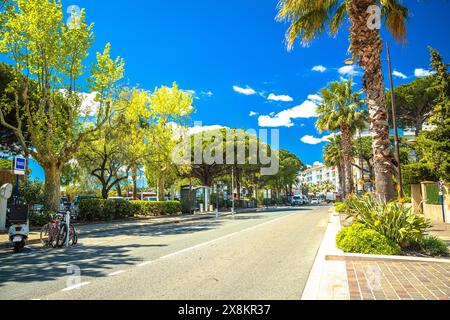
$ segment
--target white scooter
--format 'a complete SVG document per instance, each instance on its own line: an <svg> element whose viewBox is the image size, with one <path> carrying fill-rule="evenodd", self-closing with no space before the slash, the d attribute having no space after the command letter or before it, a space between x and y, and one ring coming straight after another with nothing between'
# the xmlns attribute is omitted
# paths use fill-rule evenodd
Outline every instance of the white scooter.
<svg viewBox="0 0 450 320"><path fill-rule="evenodd" d="M12 245L15 253L19 253L25 246L27 242L29 235L28 206L19 206L17 207L13 207L9 215L9 221L11 225L9 229L9 238Z"/></svg>

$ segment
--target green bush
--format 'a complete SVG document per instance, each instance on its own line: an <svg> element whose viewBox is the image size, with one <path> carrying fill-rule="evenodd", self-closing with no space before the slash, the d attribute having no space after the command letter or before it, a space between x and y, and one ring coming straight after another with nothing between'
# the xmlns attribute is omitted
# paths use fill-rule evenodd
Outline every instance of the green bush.
<svg viewBox="0 0 450 320"><path fill-rule="evenodd" d="M181 206L181 202L177 201L167 201L163 202L157 201L151 202L153 201L131 201L131 203L134 207L134 212L136 215L147 216L156 216L173 215L181 213L182 209Z"/></svg>
<svg viewBox="0 0 450 320"><path fill-rule="evenodd" d="M80 220L85 221L109 221L113 220L122 219L134 216L136 212L135 207L129 202L123 200L115 201L111 200L95 199L84 199L80 201L79 209L79 216Z"/></svg>
<svg viewBox="0 0 450 320"><path fill-rule="evenodd" d="M359 197L353 196L346 199L347 214L355 221L364 225L369 228L374 230L385 236L399 245L403 248L407 248L413 243L420 243L426 232L431 226L429 222L423 217L412 213L411 209L403 205L396 202L392 202L386 205L377 201L373 198L369 196Z"/></svg>
<svg viewBox="0 0 450 320"><path fill-rule="evenodd" d="M336 212L339 213L345 213L346 211L346 207L345 203L340 202L336 202L334 205L335 209Z"/></svg>
<svg viewBox="0 0 450 320"><path fill-rule="evenodd" d="M347 253L376 254L383 255L399 255L401 252L401 247L381 234L361 224L355 224L350 227L345 228L339 232L336 239L338 248Z"/></svg>
<svg viewBox="0 0 450 320"><path fill-rule="evenodd" d="M447 243L446 243L440 239L434 236L428 236L424 237L419 245L422 252L430 256L448 256L449 254L449 249Z"/></svg>

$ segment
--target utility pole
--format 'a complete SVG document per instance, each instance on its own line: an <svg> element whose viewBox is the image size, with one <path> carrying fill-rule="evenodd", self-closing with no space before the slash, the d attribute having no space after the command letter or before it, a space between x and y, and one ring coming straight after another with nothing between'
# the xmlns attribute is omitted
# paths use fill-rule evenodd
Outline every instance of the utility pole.
<svg viewBox="0 0 450 320"><path fill-rule="evenodd" d="M234 219L235 209L235 204L234 187L234 165L232 168L232 184L231 188L232 198L232 215Z"/></svg>
<svg viewBox="0 0 450 320"><path fill-rule="evenodd" d="M390 84L391 102L392 113L394 133L395 145L395 153L397 164L398 164L397 185L399 200L403 199L404 195L403 194L403 183L400 156L399 137L398 132L396 112L395 102L395 98L393 80L393 72L391 62L391 58L389 45L390 44L386 43L389 71Z"/></svg>

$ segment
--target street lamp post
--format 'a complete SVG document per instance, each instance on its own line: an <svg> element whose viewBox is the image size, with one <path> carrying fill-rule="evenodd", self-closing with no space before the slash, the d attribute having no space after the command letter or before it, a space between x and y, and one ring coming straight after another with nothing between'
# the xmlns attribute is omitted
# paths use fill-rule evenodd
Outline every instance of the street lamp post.
<svg viewBox="0 0 450 320"><path fill-rule="evenodd" d="M232 184L231 188L232 198L232 215L234 219L235 209L235 204L234 187L234 167L232 167Z"/></svg>
<svg viewBox="0 0 450 320"><path fill-rule="evenodd" d="M403 183L401 167L400 156L399 137L398 132L396 112L395 102L395 98L393 80L393 72L391 62L391 58L389 45L390 44L386 43L388 63L389 70L390 86L391 102L392 114L393 126L394 130L395 150L395 154L398 167L397 176L397 187L398 191L399 199L403 199L404 195L403 194Z"/></svg>

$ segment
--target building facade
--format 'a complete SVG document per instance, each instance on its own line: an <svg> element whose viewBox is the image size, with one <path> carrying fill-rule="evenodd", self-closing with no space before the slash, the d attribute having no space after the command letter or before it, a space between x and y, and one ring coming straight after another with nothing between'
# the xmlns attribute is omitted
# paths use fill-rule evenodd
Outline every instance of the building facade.
<svg viewBox="0 0 450 320"><path fill-rule="evenodd" d="M335 187L335 192L340 192L339 183L339 176L337 168L335 167L330 168L321 163L316 163L312 166L308 166L306 170L300 173L298 179L301 184L318 184L327 181L331 182Z"/></svg>

